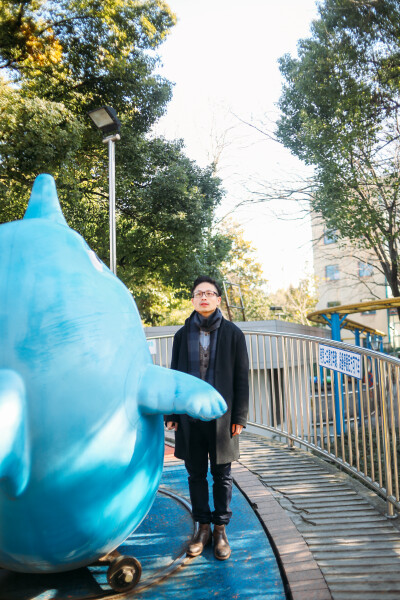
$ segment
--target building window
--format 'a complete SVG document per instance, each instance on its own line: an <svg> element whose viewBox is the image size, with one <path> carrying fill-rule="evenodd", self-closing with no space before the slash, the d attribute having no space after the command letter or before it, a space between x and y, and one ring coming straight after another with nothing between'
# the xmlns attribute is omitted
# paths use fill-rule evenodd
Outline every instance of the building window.
<svg viewBox="0 0 400 600"><path fill-rule="evenodd" d="M337 280L340 278L339 271L339 266L337 265L327 265L325 268L325 276L327 280Z"/></svg>
<svg viewBox="0 0 400 600"><path fill-rule="evenodd" d="M367 263L365 263L361 261L359 261L358 265L358 269L359 277L368 277L372 276L373 272L373 266Z"/></svg>
<svg viewBox="0 0 400 600"><path fill-rule="evenodd" d="M331 244L336 242L337 240L336 230L334 229L329 229L331 230L325 229L324 232L324 244L326 245Z"/></svg>
<svg viewBox="0 0 400 600"><path fill-rule="evenodd" d="M360 299L360 302L363 303L370 302L375 300L377 299L371 298L363 298L365 299ZM376 314L376 310L369 310L371 311L366 311L362 314L365 315L374 315Z"/></svg>
<svg viewBox="0 0 400 600"><path fill-rule="evenodd" d="M331 308L335 307L340 306L341 303L338 301L329 301L331 302L327 302L327 308Z"/></svg>

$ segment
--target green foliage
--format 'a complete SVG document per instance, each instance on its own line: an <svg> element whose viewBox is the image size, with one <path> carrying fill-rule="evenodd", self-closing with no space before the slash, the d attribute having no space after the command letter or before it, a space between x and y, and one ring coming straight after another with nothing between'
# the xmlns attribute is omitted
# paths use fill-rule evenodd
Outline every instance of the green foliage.
<svg viewBox="0 0 400 600"><path fill-rule="evenodd" d="M250 242L244 239L243 229L236 223L232 221L226 221L224 227L224 233L231 241L232 245L228 255L221 266L221 271L222 279L233 284L239 284L245 311L246 320L251 321L267 320L269 317L269 306L268 297L263 287L267 283L263 277L262 268L256 257L256 251ZM240 306L240 297L239 290L236 286L228 287L227 288L230 305ZM238 321L242 320L242 311L235 309L232 310L233 319ZM227 313L226 302L223 302L223 307Z"/></svg>
<svg viewBox="0 0 400 600"><path fill-rule="evenodd" d="M39 97L31 98L23 97L19 91L4 81L0 80L0 110L2 115L1 138L2 160L0 164L0 181L5 182L10 174L16 179L24 182L45 164L50 171L57 169L58 165L64 161L69 161L79 151L83 130L82 123L66 108L64 104L51 101ZM53 134L57 130L57 137Z"/></svg>
<svg viewBox="0 0 400 600"><path fill-rule="evenodd" d="M244 295L245 313L246 321L266 321L271 319L271 314L270 309L271 301L269 295L265 289L261 288L254 288L250 290L245 290Z"/></svg>
<svg viewBox="0 0 400 600"><path fill-rule="evenodd" d="M189 291L192 283L198 274L210 274L222 284L223 281L240 284L245 307L246 320L265 320L269 318L269 299L262 286L266 283L262 276L262 269L255 256L255 250L251 244L243 238L243 229L232 221L224 221L214 239L214 247L212 252L220 257L222 261L219 265L215 264L213 269L211 261L206 265L200 265L196 262L193 277L185 288L180 289L161 287L156 283L134 295L142 316L146 323L156 323L160 325L178 325L183 323L193 310ZM240 300L237 294L238 287L228 288L230 302L239 306ZM228 315L224 294L221 307L223 313L227 319ZM238 322L243 318L240 311L234 310L233 319ZM147 314L147 304L154 314Z"/></svg>
<svg viewBox="0 0 400 600"><path fill-rule="evenodd" d="M24 83L27 92L64 103L84 115L90 105L97 107L107 96L113 100L113 105L117 112L130 112L134 119L135 128L147 129L159 110L163 110L165 100L160 93L163 86L168 84L152 74L157 59L147 51L157 48L176 21L167 4L158 0L59 0L52 2L41 0L26 0L17 3L12 0L3 0L0 11L0 49L3 66L14 81Z"/></svg>
<svg viewBox="0 0 400 600"><path fill-rule="evenodd" d="M153 326L160 325L182 325L187 317L191 314L193 307L187 290L179 290L163 285L158 281L147 281L145 286L137 289L136 294L134 291L134 297L144 324Z"/></svg>
<svg viewBox="0 0 400 600"><path fill-rule="evenodd" d="M122 122L121 139L116 146L117 273L138 299L145 322L156 323L166 316L161 306L163 300L171 311L185 294L184 290L199 273L219 274L219 266L229 250L232 241L226 235L213 231L214 212L222 197L220 182L209 169L201 169L184 155L181 143L150 137L151 127L163 113L171 96L171 84L154 72L158 60L155 51L177 20L162 0L24 0L20 2L5 0L0 7L0 67L3 71L0 88L0 222L22 218L34 178L41 172L54 174L64 214L70 226L79 231L103 260L108 264L108 150L86 116L89 110L111 103Z"/></svg>
<svg viewBox="0 0 400 600"><path fill-rule="evenodd" d="M142 285L147 277L157 276L162 283L180 288L184 286L189 287L197 274L206 272L218 274L218 266L230 247L230 240L219 233L211 233L214 211L221 198L220 181L212 176L211 169L201 169L181 154L180 144L157 139L150 141L142 140L140 149L137 153L134 147L128 148L128 152L122 157L119 169L123 172L119 179L127 185L120 196L124 199L118 202L119 211L117 256L119 256L120 276L129 282L133 290ZM131 173L135 155L138 174L136 180ZM143 164L138 164L140 157L144 158Z"/></svg>
<svg viewBox="0 0 400 600"><path fill-rule="evenodd" d="M350 239L354 245L374 250L395 297L400 295L398 267L399 263L399 161L400 55L400 6L396 0L354 2L353 0L326 0L319 6L320 18L312 25L312 36L298 43L298 59L286 55L280 61L280 68L286 82L280 101L282 116L278 124L277 136L292 152L307 163L316 166L314 209L321 213L329 228L336 229L339 239Z"/></svg>
<svg viewBox="0 0 400 600"><path fill-rule="evenodd" d="M223 229L221 229L226 236L230 238L232 244L229 253L221 266L222 275L225 279L234 283L239 283L249 289L258 287L266 283L263 277L262 268L256 257L256 250L251 243L244 239L244 232L242 227L229 219L223 222Z"/></svg>
<svg viewBox="0 0 400 600"><path fill-rule="evenodd" d="M307 320L307 315L315 310L318 300L315 283L313 277L308 277L301 280L297 286L290 285L288 289L280 289L270 295L269 301L271 306L278 306L282 308L282 311L279 311L279 319L281 320L304 325L319 326Z"/></svg>

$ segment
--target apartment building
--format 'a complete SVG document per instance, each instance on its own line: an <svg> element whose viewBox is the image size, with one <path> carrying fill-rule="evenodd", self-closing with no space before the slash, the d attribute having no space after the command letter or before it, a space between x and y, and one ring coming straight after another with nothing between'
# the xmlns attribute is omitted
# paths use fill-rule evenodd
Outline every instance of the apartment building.
<svg viewBox="0 0 400 600"><path fill-rule="evenodd" d="M318 294L319 299L316 310L342 305L388 298L392 295L386 284L386 280L372 251L360 250L350 244L337 241L334 231L329 231L320 215L313 213L312 221L314 272L316 277ZM400 325L396 309L387 309L351 315L351 319L385 333L384 342L394 347L400 347ZM342 330L342 340L354 344L354 336L350 331Z"/></svg>

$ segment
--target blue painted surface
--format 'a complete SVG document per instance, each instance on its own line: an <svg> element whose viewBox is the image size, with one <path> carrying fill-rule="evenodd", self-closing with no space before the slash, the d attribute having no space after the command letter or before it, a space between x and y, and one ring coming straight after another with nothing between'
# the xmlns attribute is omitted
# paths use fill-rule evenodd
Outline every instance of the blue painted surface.
<svg viewBox="0 0 400 600"><path fill-rule="evenodd" d="M343 431L346 431L344 407L340 411L339 387L340 385L341 394L343 398L342 376L335 372L334 373L334 387L336 423L336 433L339 437ZM331 339L337 341L341 342L341 326L347 315L341 318L338 313L333 313L329 315L324 315L325 319L331 328Z"/></svg>
<svg viewBox="0 0 400 600"><path fill-rule="evenodd" d="M212 547L207 547L202 555L194 559L160 583L142 591L132 591L127 597L133 600L186 600L191 597L200 600L215 598L223 600L285 600L285 594L278 567L267 537L252 509L238 489L234 487L232 500L233 518L227 529L232 551L231 559L221 562L214 559ZM158 495L151 510L140 526L118 550L139 559L143 568L141 583L166 566L179 555L192 534L193 524L190 514L177 501ZM47 575L6 574L3 578L0 570L0 600L74 600L89 595L95 596L107 592L106 568L102 566L83 569L66 573ZM162 477L162 486L188 499L187 474L183 466L167 468Z"/></svg>
<svg viewBox="0 0 400 600"><path fill-rule="evenodd" d="M211 386L194 377L153 365L136 306L128 290L97 257L80 235L67 226L59 205L54 180L47 174L36 179L24 220L0 225L0 567L23 572L56 572L87 565L118 546L140 524L153 503L162 473L164 436L162 415L166 413L186 413L206 420L220 416L227 409L223 399Z"/></svg>
<svg viewBox="0 0 400 600"><path fill-rule="evenodd" d="M186 567L158 586L156 590L148 590L134 597L138 600L186 600L191 597L200 600L208 600L212 598L223 600L285 600L286 596L277 563L268 539L256 515L240 491L234 486L232 502L233 517L227 529L227 534L232 550L230 559L222 562L215 559L212 547L206 547L202 555L196 558ZM163 484L188 498L187 476L184 468L175 467L163 475Z"/></svg>

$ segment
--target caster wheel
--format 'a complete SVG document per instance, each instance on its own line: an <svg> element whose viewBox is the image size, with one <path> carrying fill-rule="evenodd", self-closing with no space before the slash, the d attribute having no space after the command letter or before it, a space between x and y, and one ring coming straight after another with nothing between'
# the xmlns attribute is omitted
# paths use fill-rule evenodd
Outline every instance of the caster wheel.
<svg viewBox="0 0 400 600"><path fill-rule="evenodd" d="M140 562L136 559L132 557L120 556L111 564L107 572L107 581L113 591L120 592L125 592L134 588L140 579L142 570Z"/></svg>

